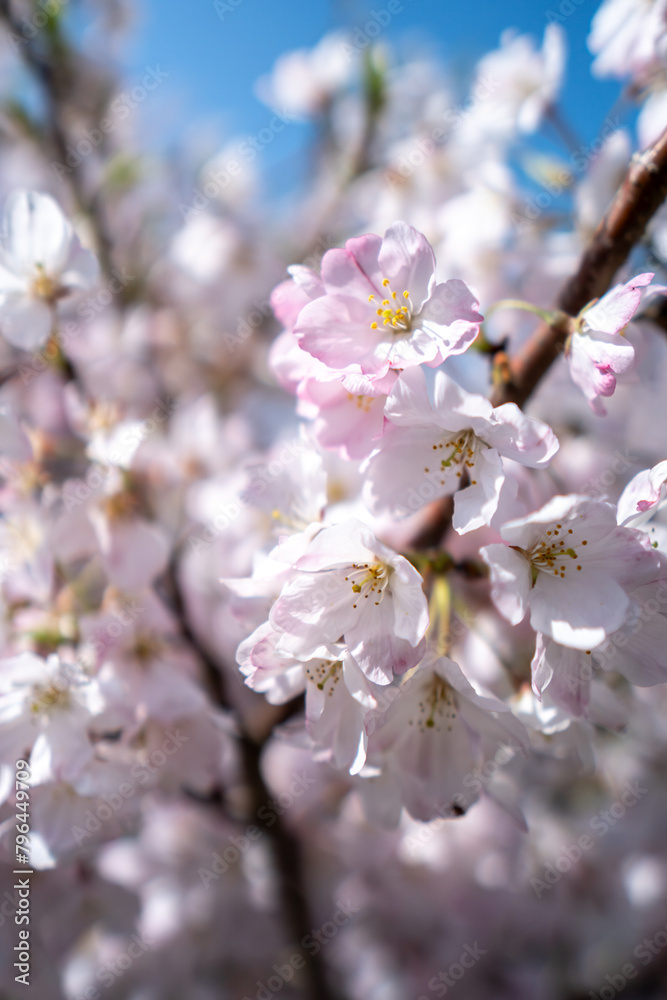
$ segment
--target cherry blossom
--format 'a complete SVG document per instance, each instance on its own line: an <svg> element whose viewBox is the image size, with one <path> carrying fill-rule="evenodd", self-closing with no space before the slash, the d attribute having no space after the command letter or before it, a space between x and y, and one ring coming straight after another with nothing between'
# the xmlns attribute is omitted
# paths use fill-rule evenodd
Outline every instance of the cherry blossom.
<svg viewBox="0 0 667 1000"><path fill-rule="evenodd" d="M631 0L605 0L594 16L588 41L589 48L596 56L591 70L596 76L642 77L657 63L663 59L667 50L667 4L662 0L652 0L648 3L635 3Z"/></svg>
<svg viewBox="0 0 667 1000"><path fill-rule="evenodd" d="M619 499L617 509L618 524L632 527L640 527L651 519L667 502L667 461L661 461L651 469L647 469L640 472L628 483Z"/></svg>
<svg viewBox="0 0 667 1000"><path fill-rule="evenodd" d="M369 680L379 684L389 684L394 673L402 673L421 659L422 641L428 625L428 609L420 575L407 561L377 540L366 526L356 519L321 529L294 565L296 576L286 584L271 610L270 621L273 627L284 634L279 641L281 647L301 659L317 656L324 645L343 637L350 652Z"/></svg>
<svg viewBox="0 0 667 1000"><path fill-rule="evenodd" d="M577 717L587 714L591 697L591 681L603 671L614 671L624 676L635 686L648 687L667 682L667 667L664 662L664 651L667 638L667 583L662 582L660 586L646 585L629 592L629 605L624 622L619 629L611 633L601 645L585 650L571 648L559 644L541 633L537 634L536 651L532 663L533 690L539 698L548 689L550 697L570 714Z"/></svg>
<svg viewBox="0 0 667 1000"><path fill-rule="evenodd" d="M182 647L174 621L151 590L138 593L137 599L123 601L111 594L104 609L95 614L82 616L80 622L84 656L90 653L97 670L97 679L108 704L114 707L125 726L134 721L142 723L148 718L168 725L176 721L205 711L208 705L203 691L196 681L196 665L188 651Z"/></svg>
<svg viewBox="0 0 667 1000"><path fill-rule="evenodd" d="M373 510L389 509L404 515L424 504L418 485L424 481L432 487L426 492L429 499L455 493L453 526L462 533L492 522L497 511L505 479L502 458L509 458L533 469L545 467L558 449L558 441L550 428L540 421L525 416L516 405L509 403L494 409L486 397L468 393L443 372L436 373L433 405L429 400L424 373L418 369L408 369L399 378L387 401L385 413L389 423L376 454L372 456L368 464L365 495Z"/></svg>
<svg viewBox="0 0 667 1000"><path fill-rule="evenodd" d="M536 513L506 523L500 531L505 544L490 544L479 551L491 569L492 597L500 612L513 624L521 622L529 610L532 627L564 645L577 649L594 648L622 625L629 606L628 589L659 581L664 574L660 558L641 531L617 526L615 512L611 504L576 495L555 497Z"/></svg>
<svg viewBox="0 0 667 1000"><path fill-rule="evenodd" d="M267 622L260 626L238 647L237 656L241 671L246 677L246 684L254 690L263 693L271 704L282 704L306 690L305 717L306 729L314 744L323 753L323 759L330 759L335 767L347 769L355 775L364 765L368 740L365 722L368 712L377 706L373 688L347 649L339 644L323 650L323 655L305 661L280 652L281 635Z"/></svg>
<svg viewBox="0 0 667 1000"><path fill-rule="evenodd" d="M473 106L467 127L492 136L511 137L517 129L521 132L530 133L535 131L543 117L555 103L563 80L565 65L565 35L558 24L552 23L546 27L542 49L538 50L530 37L517 35L515 31L507 30L501 36L501 48L485 56L478 65L478 82L490 81L490 93Z"/></svg>
<svg viewBox="0 0 667 1000"><path fill-rule="evenodd" d="M363 392L365 384L384 378L390 369L400 369L421 364L436 366L449 356L464 352L477 335L481 318L474 294L462 280L453 278L443 284L435 281L435 254L425 237L404 222L396 222L386 232L384 238L370 234L347 241L344 249L327 251L322 260L322 277L325 293L303 307L295 324L294 333L300 346L334 371L345 374L344 383L350 392Z"/></svg>
<svg viewBox="0 0 667 1000"><path fill-rule="evenodd" d="M368 767L360 773L359 786L368 812L374 821L384 825L393 825L398 821L402 806L415 818L425 820L434 816L461 816L478 799L478 786L470 777L478 766L506 745L523 750L528 746L524 728L504 703L492 696L477 691L454 661L445 656L437 658L430 651L416 671L403 681L401 695L387 709L382 725L370 741ZM381 775L376 772L381 762Z"/></svg>
<svg viewBox="0 0 667 1000"><path fill-rule="evenodd" d="M306 48L281 53L255 90L266 105L260 118L220 142L211 128L182 128L176 158L156 131L180 83L158 65L133 80L113 70L134 13L129 1L66 8L43 25L30 4L0 5L4 31L2 181L5 210L0 255L0 917L16 933L17 879L31 881L29 986L38 998L109 996L263 997L289 991L315 998L436 996L466 977L462 995L488 1000L546 997L603 997L629 977L600 954L600 940L637 962L636 995L656 989L667 878L665 767L667 691L667 358L665 154L667 0L605 0L596 11L562 0L544 10L543 39L507 29L492 52L471 53L464 80L436 46L406 44L393 0ZM590 18L595 77L617 77L604 85L566 71L566 54ZM244 41L238 0L213 0L225 42ZM17 934L5 936L0 995L16 996ZM458 41L480 13L466 7Z"/></svg>
<svg viewBox="0 0 667 1000"><path fill-rule="evenodd" d="M3 760L13 760L28 755L30 762L32 783L38 784L54 780L65 780L74 786L94 756L94 747L87 733L94 717L103 711L105 704L98 683L86 675L79 665L62 663L56 655L45 660L31 653L22 653L2 661L0 697L1 740Z"/></svg>
<svg viewBox="0 0 667 1000"><path fill-rule="evenodd" d="M397 378L397 372L389 371L385 377L372 382L366 379L358 386L351 376L341 376L301 348L292 330L304 305L326 294L322 279L309 268L295 265L289 268L290 279L277 286L272 292L271 303L275 315L286 328L272 346L270 357L272 369L285 389L298 396L297 411L299 416L313 421L313 435L323 448L336 450L347 459L363 458L369 454L384 428L384 406L387 394ZM351 391L348 387L363 389L363 393Z"/></svg>
<svg viewBox="0 0 667 1000"><path fill-rule="evenodd" d="M278 107L299 118L308 118L322 111L337 90L343 87L349 78L352 67L345 35L341 33L331 33L323 38L312 50L300 49L281 56L274 66L270 76L260 78L257 85L258 96L272 108Z"/></svg>
<svg viewBox="0 0 667 1000"><path fill-rule="evenodd" d="M99 553L107 578L120 589L130 592L138 590L153 581L166 568L169 552L168 534L161 525L147 517L135 493L125 487L126 480L120 467L103 467L92 468L87 482L67 481L63 484L61 508L54 527L56 543L61 551L92 557ZM119 454L121 462L125 461L121 450ZM133 450L131 445L126 456Z"/></svg>
<svg viewBox="0 0 667 1000"><path fill-rule="evenodd" d="M578 328L569 339L568 362L572 378L586 396L594 412L604 416L606 412L600 397L612 396L616 387L616 376L624 374L633 368L635 361L635 351L633 346L624 336L624 330L638 309L642 295L641 289L649 284L654 276L653 272L639 275L622 285L617 285L597 302L581 313Z"/></svg>
<svg viewBox="0 0 667 1000"><path fill-rule="evenodd" d="M0 251L0 329L4 337L14 346L29 350L44 344L51 332L55 305L75 292L91 288L97 277L97 261L90 252L82 248L69 223L56 202L48 195L36 192L18 191L11 195L4 207L3 219L4 241Z"/></svg>

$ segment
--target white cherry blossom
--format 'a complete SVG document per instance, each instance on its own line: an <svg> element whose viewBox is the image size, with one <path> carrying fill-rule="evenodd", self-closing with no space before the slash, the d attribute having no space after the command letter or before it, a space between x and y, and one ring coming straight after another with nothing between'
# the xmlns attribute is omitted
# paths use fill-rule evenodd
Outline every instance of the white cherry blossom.
<svg viewBox="0 0 667 1000"><path fill-rule="evenodd" d="M97 262L93 254L82 248L68 221L52 197L38 192L18 191L11 195L5 205L2 222L4 237L0 246L0 332L12 345L28 350L38 347L48 339L52 329L54 310L58 302L76 292L92 287L97 277Z"/></svg>
<svg viewBox="0 0 667 1000"><path fill-rule="evenodd" d="M62 663L56 654L45 660L34 654L25 652L4 660L0 663L0 749L3 760L29 759L32 784L39 784L53 780L64 780L74 785L94 758L94 747L87 733L94 716L101 714L105 704L97 682L86 675L79 665Z"/></svg>
<svg viewBox="0 0 667 1000"><path fill-rule="evenodd" d="M659 581L664 573L659 555L642 532L617 526L614 506L608 503L578 495L556 496L536 513L506 523L500 532L506 544L490 544L479 551L491 569L492 597L499 611L513 624L520 623L529 611L532 627L564 645L579 649L594 648L623 624L629 605L628 589Z"/></svg>
<svg viewBox="0 0 667 1000"><path fill-rule="evenodd" d="M286 585L271 610L270 621L273 627L286 635L280 641L281 647L301 659L318 656L322 647L343 638L352 655L370 681L380 684L389 684L394 673L402 673L421 659L421 643L428 625L428 610L421 577L408 561L377 540L367 526L354 518L345 522L321 529L294 565L296 575Z"/></svg>
<svg viewBox="0 0 667 1000"><path fill-rule="evenodd" d="M383 723L370 739L368 767L359 775L358 786L370 817L381 825L395 825L403 805L414 818L426 821L434 816L460 816L479 798L479 785L470 779L477 767L506 745L523 751L527 746L527 737L523 726L502 701L475 689L455 662L445 656L437 658L430 654L402 683L400 693L387 710Z"/></svg>
<svg viewBox="0 0 667 1000"><path fill-rule="evenodd" d="M346 648L338 643L322 651L324 655L303 661L280 651L281 635L267 622L261 626L238 647L237 658L247 685L254 690L264 694L271 704L281 704L306 691L306 729L316 748L337 767L356 775L365 762L368 739L365 723L366 714L377 705L372 686Z"/></svg>
<svg viewBox="0 0 667 1000"><path fill-rule="evenodd" d="M658 586L654 584L642 586L629 593L629 604L624 623L599 646L585 650L566 647L539 633L532 665L533 690L540 699L545 692L574 717L587 715L592 693L591 683L605 671L616 671L637 687L647 687L667 683L667 666L664 653L667 646L667 579Z"/></svg>
<svg viewBox="0 0 667 1000"><path fill-rule="evenodd" d="M364 496L371 509L377 512L388 508L398 515L405 515L422 506L426 500L455 493L453 525L460 534L491 523L498 509L505 480L503 457L533 468L545 467L558 449L558 440L548 426L541 421L525 416L515 404L510 403L494 408L486 397L466 392L443 372L436 373L433 405L429 400L424 374L419 368L403 372L387 400L385 414L389 422L377 452L368 463Z"/></svg>

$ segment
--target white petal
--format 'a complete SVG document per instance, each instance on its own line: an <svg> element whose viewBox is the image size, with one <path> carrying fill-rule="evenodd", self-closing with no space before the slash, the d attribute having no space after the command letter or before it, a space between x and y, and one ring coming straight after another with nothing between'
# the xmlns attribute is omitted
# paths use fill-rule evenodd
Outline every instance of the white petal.
<svg viewBox="0 0 667 1000"><path fill-rule="evenodd" d="M409 368L402 372L389 394L385 407L385 416L393 423L402 426L416 426L429 425L434 422L433 409L429 399L425 376L422 367Z"/></svg>
<svg viewBox="0 0 667 1000"><path fill-rule="evenodd" d="M595 573L584 572L575 576L569 574L567 580L550 576L541 571L530 596L531 624L536 631L541 631L563 645L585 650L594 647L604 641L606 635L616 630L622 625L629 602L627 594L615 580Z"/></svg>
<svg viewBox="0 0 667 1000"><path fill-rule="evenodd" d="M525 616L531 588L531 571L527 560L508 546L501 544L492 544L480 549L480 555L490 567L492 588L491 593L494 602L503 616L513 625L518 624Z"/></svg>
<svg viewBox="0 0 667 1000"><path fill-rule="evenodd" d="M536 468L544 468L559 449L559 441L549 426L541 421L527 416L513 403L507 403L495 408L493 412L493 428L486 440L504 457L512 459L525 466Z"/></svg>
<svg viewBox="0 0 667 1000"><path fill-rule="evenodd" d="M52 309L44 302L24 296L12 295L4 298L0 305L0 331L5 340L16 347L28 351L36 349L46 343L51 332L53 322Z"/></svg>
<svg viewBox="0 0 667 1000"><path fill-rule="evenodd" d="M491 448L478 449L478 457L469 475L477 481L455 494L452 525L459 534L490 524L498 506L500 494L505 478L502 462L497 452Z"/></svg>
<svg viewBox="0 0 667 1000"><path fill-rule="evenodd" d="M7 240L2 252L5 265L16 273L34 273L36 265L41 265L48 275L58 275L67 259L72 232L71 227L55 200L49 195L27 191L18 191L9 197L5 205L4 218Z"/></svg>
<svg viewBox="0 0 667 1000"><path fill-rule="evenodd" d="M169 544L161 527L140 517L116 520L110 520L98 511L91 511L90 516L99 542L105 569L111 581L122 590L135 591L151 584L166 567L169 556Z"/></svg>

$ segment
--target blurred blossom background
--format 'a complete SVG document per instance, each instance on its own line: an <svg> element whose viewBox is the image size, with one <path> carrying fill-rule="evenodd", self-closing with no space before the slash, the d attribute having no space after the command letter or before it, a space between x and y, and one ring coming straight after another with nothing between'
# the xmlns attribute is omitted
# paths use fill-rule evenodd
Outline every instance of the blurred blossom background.
<svg viewBox="0 0 667 1000"><path fill-rule="evenodd" d="M252 0L0 0L0 202L4 205L0 285L0 999L58 1000L425 1000L452 995L463 1000L660 1000L667 996L667 656L663 594L631 598L648 671L601 653L566 693L530 677L536 637L527 620L511 626L493 603L479 549L501 541L496 521L465 534L436 532L440 508L425 491L402 520L368 502L368 448L356 447L349 400L373 420L373 400L387 398L313 387L295 355L295 317L315 299L321 258L350 239L405 221L432 244L438 281L466 281L486 322L472 348L446 358L441 368L468 392L487 396L537 328L535 311L491 307L506 299L549 311L582 257L627 171L667 127L667 4L656 0L515 0L327 2ZM431 619L464 674L453 703L466 716L450 741L415 750L405 733L429 708L367 678L329 636L321 666L277 668L265 632L261 681L237 647L264 625L306 541L354 517L423 574ZM616 504L628 483L667 458L667 318L661 297L638 292L626 341L633 360L596 394L573 382L563 353L529 397L525 413L551 427L561 445L549 468L510 459L518 516L570 492ZM612 283L650 272L660 287L667 279L667 210L657 210ZM29 762L30 920L18 924L15 761ZM29 929L29 986L16 962L20 927ZM665 555L665 510L646 528L656 552ZM348 706L327 708L345 661ZM42 252L57 263L58 278L23 267ZM441 771L460 798L438 798ZM17 191L41 192L52 201L10 200Z"/></svg>

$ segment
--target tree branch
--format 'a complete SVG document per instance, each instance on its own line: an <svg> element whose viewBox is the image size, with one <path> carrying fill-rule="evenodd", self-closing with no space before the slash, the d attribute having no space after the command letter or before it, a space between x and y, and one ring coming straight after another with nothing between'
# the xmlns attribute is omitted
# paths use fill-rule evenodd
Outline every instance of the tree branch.
<svg viewBox="0 0 667 1000"><path fill-rule="evenodd" d="M24 38L22 24L13 13L10 0L0 0L0 21L4 22L11 35L21 40L22 57L42 87L47 107L49 140L53 153L63 165L67 162L70 138L66 124L67 108L82 83L66 56L65 46L57 43L58 35L45 31L45 42L41 48L31 39ZM97 245L95 249L103 273L108 281L113 271L112 242L106 223L104 210L99 193L89 195L81 163L75 163L69 169L69 185L78 210L88 217L92 226Z"/></svg>
<svg viewBox="0 0 667 1000"><path fill-rule="evenodd" d="M504 375L495 386L491 398L494 405L510 402L524 404L556 358L561 354L570 330L569 317L574 317L592 300L600 297L608 290L617 271L624 263L635 245L641 240L648 224L667 197L667 128L655 144L633 158L625 178L610 207L580 261L579 267L563 288L557 302L557 308L565 315L552 324L542 323L508 366Z"/></svg>
<svg viewBox="0 0 667 1000"><path fill-rule="evenodd" d="M261 771L261 760L263 748L273 732L274 723L269 726L262 737L256 738L247 731L242 719L238 719L239 734L238 741L246 785L250 793L249 816L268 838L278 880L280 901L285 921L285 931L297 949L305 937L315 929L306 890L307 874L301 843L284 822L282 816L273 813L265 821L262 817L263 809L273 798ZM172 601L173 609L178 618L182 636L203 664L214 700L222 709L229 710L232 706L226 692L221 670L212 657L199 641L188 620L187 609L179 583L177 562L173 560L164 580ZM329 983L325 965L319 953L301 953L305 963L301 972L304 980L303 993L309 1000L337 1000L338 994L334 993ZM279 709L274 720L275 724L282 722L292 714L291 705ZM224 808L223 797L219 789L211 804ZM297 707L303 704L297 699Z"/></svg>

